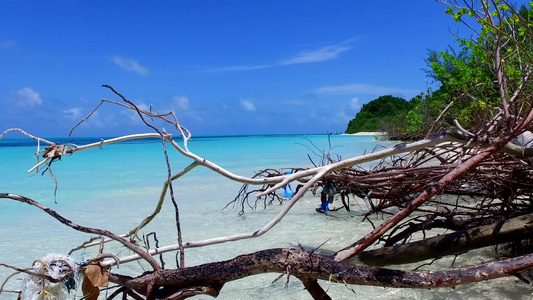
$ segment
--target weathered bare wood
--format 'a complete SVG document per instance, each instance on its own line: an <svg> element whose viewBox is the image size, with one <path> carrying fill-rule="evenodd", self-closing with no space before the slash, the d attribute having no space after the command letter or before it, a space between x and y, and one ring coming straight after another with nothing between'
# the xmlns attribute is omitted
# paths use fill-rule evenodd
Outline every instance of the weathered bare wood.
<svg viewBox="0 0 533 300"><path fill-rule="evenodd" d="M154 271L133 277L112 274L110 279L121 286L124 299L129 295L139 300L138 292L149 298L181 299L199 294L218 295L226 282L261 273L276 272L300 279L314 299L329 299L317 280L364 285L417 288L449 287L516 274L533 267L533 254L517 258L460 269L437 272L413 272L354 265L346 260L356 255L377 241L395 243L440 222L469 219L479 222L484 219L499 223L427 240L415 246L422 252L426 246L439 256L495 243L518 241L531 235L529 219L523 220L513 229L514 220L500 221L530 210L529 198L533 191L533 169L520 158L533 156L533 149L514 144L513 139L529 129L533 118L530 77L533 60L526 49L530 44L515 40L516 29L499 25L507 19L501 17L499 5L492 1L479 1L484 10L476 10L472 1L463 0L463 6L483 25L490 29L491 40L486 40L487 53L492 53L489 66L494 72L501 102L500 112L490 120L490 113L496 108L490 107L485 94L480 98L486 102L487 110L477 125L471 124L457 136L443 135L336 162L327 157L322 166L267 178L251 178L237 175L189 151L187 143L192 137L189 131L179 123L173 112L162 114L141 110L110 86L104 84L126 103L104 100L77 126L86 120L105 102L136 111L140 119L158 134L139 135L122 138L161 137L166 157L166 141L180 153L194 162L177 175L172 176L167 156L168 177L155 212L140 225L147 223L158 213L168 187L172 196L172 181L196 166L205 167L231 180L247 184L265 186L256 196L267 195L292 182L298 181L304 184L273 219L256 231L182 243L178 217L178 244L145 251L131 241L107 231L79 226L31 199L7 193L0 193L0 197L14 200L36 206L69 227L87 233L107 235L137 253L133 256L122 258L121 262L143 259L153 265ZM151 255L168 251L180 250L182 259L185 247L198 247L261 236L278 223L307 191L321 181L329 179L325 176L338 176L339 181L346 180L346 192L357 193L365 198L371 210L367 214L383 212L390 207L399 212L334 257L314 254L294 249L270 249L240 256L231 260L172 270L163 270ZM43 162L38 161L34 169L67 154L121 140L108 140L83 147L53 144L46 149ZM519 60L521 79L519 84L507 74L502 52L509 42L509 49L522 52L527 61ZM176 126L180 133L182 142L176 142L170 134L153 126L145 117L156 118ZM448 199L438 199L442 194L454 194L483 196L473 204L459 203L459 196L451 206ZM354 171L354 165L379 160L378 167L363 174ZM410 152L410 156L404 164L401 158L392 158L392 168L384 158ZM529 38L533 35L525 20L520 19ZM434 125L444 119L451 103L439 117ZM423 166L434 165L433 161L442 164L422 171ZM458 1L451 0L453 8L459 8ZM10 129L21 133L36 139L22 130ZM106 262L99 266L110 266L116 262ZM421 259L423 254L408 255ZM458 214L470 218L457 218ZM349 176L357 183L351 184ZM177 217L178 208L174 201ZM412 221L416 226L409 226Z"/></svg>
<svg viewBox="0 0 533 300"><path fill-rule="evenodd" d="M279 248L265 250L239 256L230 260L210 263L183 269L164 269L135 278L110 273L109 279L113 282L145 294L150 285L166 287L152 291L152 297L157 298L165 298L182 290L197 286L208 287L218 290L227 282L253 275L267 273L286 273L290 267L290 275L298 278L304 282L316 279L350 284L405 288L427 288L450 287L513 275L533 267L533 254L505 260L484 264L473 267L455 269L446 271L407 271L357 265L336 261L333 257L314 254L294 249Z"/></svg>
<svg viewBox="0 0 533 300"><path fill-rule="evenodd" d="M501 244L533 237L533 214L529 214L488 225L472 228L467 230L459 231L397 246L392 246L363 252L358 255L359 260L369 265L383 266L410 263L468 251L474 249L497 244Z"/></svg>
<svg viewBox="0 0 533 300"><path fill-rule="evenodd" d="M510 141L523 132L523 131L533 120L533 110L530 109L526 117L520 123L513 127L509 133L501 137L497 142L475 155L471 157L466 161L447 174L434 184L428 185L420 195L413 200L404 208L397 213L392 217L381 224L372 231L366 235L358 242L338 252L335 258L340 261L349 259L359 254L378 239L386 232L403 220L420 206L439 193L445 188L451 184L456 180L471 171L480 163L496 152L508 145Z"/></svg>

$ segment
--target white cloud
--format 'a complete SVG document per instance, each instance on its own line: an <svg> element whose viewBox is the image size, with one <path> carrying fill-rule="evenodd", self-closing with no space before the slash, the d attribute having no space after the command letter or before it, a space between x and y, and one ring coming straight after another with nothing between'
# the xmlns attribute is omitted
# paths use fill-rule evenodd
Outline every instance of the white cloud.
<svg viewBox="0 0 533 300"><path fill-rule="evenodd" d="M82 115L82 111L80 107L73 107L75 108L68 109L64 109L62 112L64 117L70 120L81 120Z"/></svg>
<svg viewBox="0 0 533 300"><path fill-rule="evenodd" d="M241 99L239 100L242 107L247 111L256 111L256 108L253 102L249 100L245 99Z"/></svg>
<svg viewBox="0 0 533 300"><path fill-rule="evenodd" d="M5 50L14 49L16 46L16 41L12 40L2 40L4 41L0 41L0 48Z"/></svg>
<svg viewBox="0 0 533 300"><path fill-rule="evenodd" d="M291 58L283 61L279 62L280 65L287 65L294 64L309 63L320 62L334 59L339 58L340 54L351 49L351 47L342 45L345 43L340 43L340 44L329 46L325 46L317 50L309 51L302 52Z"/></svg>
<svg viewBox="0 0 533 300"><path fill-rule="evenodd" d="M142 123L142 121L137 112L138 111L128 109L121 112L121 113L128 117L132 123ZM142 102L140 103L135 104L137 107L138 108L145 111L150 111L150 107L146 104Z"/></svg>
<svg viewBox="0 0 533 300"><path fill-rule="evenodd" d="M206 72L243 71L247 71L268 68L278 66L298 64L321 62L335 59L339 57L341 53L345 52L351 49L352 47L347 45L355 39L351 38L334 45L324 46L318 49L314 50L303 51L294 56L284 60L269 64L262 64L246 66L234 66L217 68L206 70Z"/></svg>
<svg viewBox="0 0 533 300"><path fill-rule="evenodd" d="M144 103L139 103L141 104L136 104L137 107L142 110L146 111L150 111L150 106Z"/></svg>
<svg viewBox="0 0 533 300"><path fill-rule="evenodd" d="M204 71L206 72L222 72L241 71L247 71L261 69L268 68L273 66L275 65L271 64L269 65L265 65L245 66L235 66L225 67L215 68L207 70Z"/></svg>
<svg viewBox="0 0 533 300"><path fill-rule="evenodd" d="M24 87L24 88L14 91L11 92L9 96L10 100L16 104L14 105L21 106L28 106L32 107L36 106L40 106L44 103L39 93L35 91L28 87Z"/></svg>
<svg viewBox="0 0 533 300"><path fill-rule="evenodd" d="M342 110L335 112L335 116L330 120L334 123L341 124L345 124L350 121L353 117L346 114L346 112Z"/></svg>
<svg viewBox="0 0 533 300"><path fill-rule="evenodd" d="M189 110L190 108L190 103L188 98L183 96L176 96L172 98L174 102L180 109L185 110Z"/></svg>
<svg viewBox="0 0 533 300"><path fill-rule="evenodd" d="M80 127L100 128L104 127L104 124L100 118L100 114L98 111L94 111L91 116L80 125ZM114 124L106 122L106 126L114 125ZM116 119L116 116L113 116L112 119ZM108 121L110 121L109 117L108 116Z"/></svg>
<svg viewBox="0 0 533 300"><path fill-rule="evenodd" d="M130 71L136 72L142 75L149 75L151 71L147 68L143 66L136 61L135 60L116 55L112 58L114 63L125 70Z"/></svg>
<svg viewBox="0 0 533 300"><path fill-rule="evenodd" d="M354 109L358 109L362 106L359 103L359 98L355 97L350 100L350 107Z"/></svg>
<svg viewBox="0 0 533 300"><path fill-rule="evenodd" d="M377 86L373 85L358 83L354 83L350 84L333 86L327 86L318 89L314 91L319 94L361 94L378 95L401 94L408 96L414 96L420 92L419 90L415 89L407 89L392 87Z"/></svg>

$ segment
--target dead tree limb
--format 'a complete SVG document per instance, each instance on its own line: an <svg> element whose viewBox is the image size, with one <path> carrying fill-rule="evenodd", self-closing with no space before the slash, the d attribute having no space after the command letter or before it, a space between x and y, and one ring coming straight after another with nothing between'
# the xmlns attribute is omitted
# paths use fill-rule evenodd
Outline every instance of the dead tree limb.
<svg viewBox="0 0 533 300"><path fill-rule="evenodd" d="M366 235L354 245L337 253L336 259L342 261L350 258L360 253L374 242L390 229L413 212L417 208L426 202L432 197L441 192L444 188L448 186L456 180L475 168L480 163L494 153L505 147L510 141L523 132L526 126L533 121L533 110L530 109L527 116L507 134L494 144L488 147L479 153L470 158L462 164L440 179L436 184L428 186L418 197L409 203L409 205L384 222L374 230Z"/></svg>
<svg viewBox="0 0 533 300"><path fill-rule="evenodd" d="M385 247L360 253L358 257L360 261L370 265L382 266L411 263L433 258L437 258L452 254L461 253L474 249L492 245L508 243L513 241L525 239L533 237L533 214L526 215L487 225L437 236L418 241L396 246Z"/></svg>
<svg viewBox="0 0 533 300"><path fill-rule="evenodd" d="M533 255L527 255L515 258L483 264L477 266L443 271L407 271L355 265L349 263L336 261L333 257L309 253L302 250L280 248L265 250L238 256L233 259L180 269L173 269L161 270L134 278L117 274L110 274L109 279L113 282L145 294L151 284L157 288L150 294L155 298L165 298L182 290L197 286L210 287L219 291L225 283L253 275L267 273L285 273L289 265L291 270L291 275L305 282L319 279L329 281L351 284L403 288L427 288L450 287L513 275L533 267Z"/></svg>

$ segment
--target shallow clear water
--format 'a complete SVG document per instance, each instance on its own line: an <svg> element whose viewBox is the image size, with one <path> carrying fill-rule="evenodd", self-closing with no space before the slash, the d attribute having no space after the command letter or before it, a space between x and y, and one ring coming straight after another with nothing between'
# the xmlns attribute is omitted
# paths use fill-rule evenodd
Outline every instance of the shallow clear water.
<svg viewBox="0 0 533 300"><path fill-rule="evenodd" d="M54 201L54 181L47 175L26 174L35 162L36 143L26 140L0 140L0 192L9 192L30 197L51 208L76 223L110 230L119 234L129 231L154 209L167 174L161 143L156 140L123 143L76 153L52 164L53 172L58 181L57 205ZM314 212L321 200L310 194L297 203L281 223L264 235L258 238L186 250L186 264L193 265L232 258L240 254L273 247L296 247L299 243L311 249L324 243L323 250L335 250L350 244L371 229L370 224L361 222L364 205L352 200L352 212L339 210L330 217ZM241 217L236 209L221 209L236 196L240 186L204 168L197 168L175 183L174 188L179 204L185 242L254 231L262 227L283 208L281 204L248 211ZM278 136L213 137L195 137L189 144L190 150L239 175L250 176L256 171L267 168L296 167L311 167L307 154L318 160L313 151L329 149L326 135L282 135ZM49 253L66 253L89 237L66 227L37 209L28 205L2 200L0 204L0 225L1 231L0 262L25 267ZM503 279L451 289L429 290L413 290L341 285L322 282L334 299L530 299L533 289L513 279ZM310 299L298 279L291 278L286 289L284 278L272 284L278 274L264 274L229 283L223 289L219 299L254 299L259 298ZM370 136L331 136L331 144L336 147L332 152L346 158L372 151L379 143ZM142 233L157 232L160 245L176 244L176 230L172 205L167 200L161 213ZM491 249L483 249L466 256L460 257L456 265L467 265L487 258ZM174 174L191 161L169 148L170 159ZM134 262L113 270L120 273L140 274L142 268ZM108 244L105 251L125 256L129 251L117 245ZM89 249L73 254L78 261L95 255L97 249ZM20 279L11 281L5 289L20 289L22 283ZM447 268L452 260L441 260L431 267ZM174 254L165 254L166 267L173 267ZM0 267L0 281L10 274L10 270ZM2 294L0 299L16 298L11 294ZM86 139L73 141L82 144L94 141Z"/></svg>

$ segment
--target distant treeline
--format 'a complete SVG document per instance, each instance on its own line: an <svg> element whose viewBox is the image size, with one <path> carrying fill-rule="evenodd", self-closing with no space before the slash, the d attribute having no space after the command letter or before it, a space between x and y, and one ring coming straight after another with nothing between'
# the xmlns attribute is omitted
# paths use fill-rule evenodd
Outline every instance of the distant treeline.
<svg viewBox="0 0 533 300"><path fill-rule="evenodd" d="M406 116L415 109L417 103L416 99L409 101L399 97L394 97L390 95L382 96L363 105L358 114L350 121L346 130L346 133L368 132L383 131L389 131L394 128L397 131L408 131L411 125Z"/></svg>

